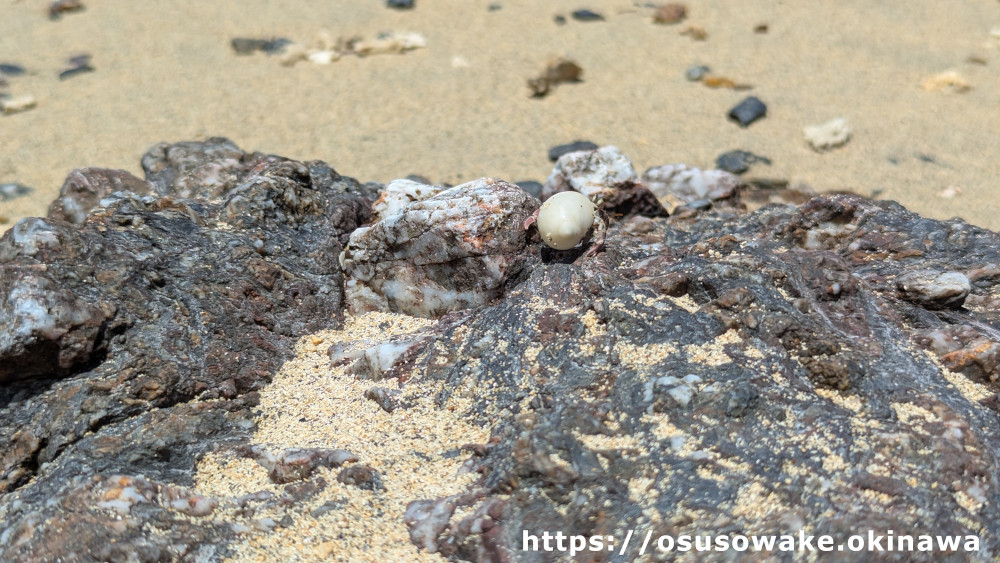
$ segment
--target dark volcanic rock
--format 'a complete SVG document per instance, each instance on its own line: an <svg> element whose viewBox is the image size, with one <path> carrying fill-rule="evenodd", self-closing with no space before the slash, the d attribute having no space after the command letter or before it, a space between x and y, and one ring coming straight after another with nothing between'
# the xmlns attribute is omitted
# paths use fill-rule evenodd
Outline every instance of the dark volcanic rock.
<svg viewBox="0 0 1000 563"><path fill-rule="evenodd" d="M493 425L493 438L478 451L482 483L462 497L413 501L406 515L414 543L460 559L481 560L496 551L518 554L520 560L544 560L544 554L521 552L522 534L562 528L579 534L624 537L629 529L640 535L771 534L828 534L839 544L860 529L911 535L933 533L980 537L982 557L1000 553L1000 539L993 524L1000 515L996 469L1000 450L1000 425L989 397L996 390L943 371L918 345L928 330L942 331L961 322L969 335L952 346L970 355L981 349L979 366L996 368L999 320L994 306L940 312L899 297L896 279L931 263L940 271L981 271L1000 259L1000 236L957 220L942 222L920 218L896 204L846 196L816 198L801 208L774 206L752 214L705 214L657 221L655 231L633 235L617 224L610 229L606 252L579 264L538 264L527 281L494 306L474 312L459 330L446 331L416 364L423 377L447 381L446 389L478 389L471 415L488 421L498 409L511 413ZM463 528L452 515L458 506L485 512L492 501L505 504L486 527ZM986 272L969 297L995 295L1000 281ZM685 293L681 300L664 292L663 278L683 275ZM506 342L503 350L473 346L486 337ZM952 343L943 335L928 337L931 342ZM437 400L449 405L447 390Z"/></svg>
<svg viewBox="0 0 1000 563"><path fill-rule="evenodd" d="M349 234L369 219L372 190L318 162L303 163L276 157L244 153L225 139L156 146L142 159L157 195L139 195L150 185L121 171L82 169L71 174L48 219L21 220L0 239L0 453L0 517L5 531L34 529L36 540L0 544L0 559L48 553L36 542L59 530L76 538L64 550L93 559L170 559L198 552L176 552L170 538L191 527L180 526L163 538L140 526L120 538L134 537L118 545L106 545L107 532L88 532L99 508L86 501L96 483L116 475L144 475L143 490L158 491L181 482L193 469L193 458L170 444L191 439L193 451L209 451L250 428L209 423L234 408L243 419L256 393L291 353L295 337L337 324L343 312L342 279L337 257ZM151 418L187 411L179 423L196 426L168 436ZM176 511L184 503L171 501L151 512L141 499L143 517L170 527L172 520L161 510ZM191 545L218 540L223 532L208 528L183 540ZM36 511L48 499L47 513L58 514L58 523L46 528ZM79 460L94 443L102 448L87 464ZM58 503L86 508L59 514ZM189 400L244 399L186 405ZM141 490L134 498L153 498Z"/></svg>
<svg viewBox="0 0 1000 563"><path fill-rule="evenodd" d="M747 127L755 121L765 116L767 111L766 105L757 97L751 96L745 99L731 109L728 115L730 119L736 121L743 127Z"/></svg>
<svg viewBox="0 0 1000 563"><path fill-rule="evenodd" d="M548 157L550 161L555 162L562 156L570 152L594 150L599 148L598 144L588 141L582 141L578 140L571 143L554 146L548 150Z"/></svg>
<svg viewBox="0 0 1000 563"><path fill-rule="evenodd" d="M405 206L364 230L377 186L357 184L324 165L244 153L225 140L158 147L144 158L156 195L112 194L95 203L78 227L53 218L26 220L0 238L0 327L0 404L0 560L219 560L238 531L217 510L225 501L191 490L195 460L210 452L248 453L268 465L283 491L248 495L237 503L245 512L306 502L328 487L361 487L375 510L402 469L373 460L340 468L335 485L325 469L353 460L349 453L325 448L286 450L276 456L247 446L257 393L291 351L294 335L338 324L345 285L363 298L400 304L398 291L426 290L408 303L440 297L434 284L451 283L460 300L478 277L496 281L491 255L518 262L518 273L430 325L382 338L330 343L329 359L379 383L366 393L372 413L405 419L421 400L492 430L486 443L455 446L472 484L448 497L414 491L403 518L413 544L456 561L548 560L552 553L521 551L524 536L551 532L616 538L730 534L829 535L837 546L855 534L977 537L984 561L999 556L1000 451L1000 235L965 223L924 219L895 204L846 195L817 197L799 206L770 205L753 213L701 196L671 218L638 211L642 200L623 199L600 254L545 253L516 226L538 205L524 190L497 180L481 180ZM628 162L607 151L558 166L551 185L594 192L640 184ZM647 177L693 197L706 190L703 173L678 165ZM311 503L293 518L321 517L359 518L346 503ZM368 289L343 280L336 256L350 236L351 280L379 281ZM965 558L968 554L937 550L900 559ZM289 518L259 519L262 532L293 523Z"/></svg>

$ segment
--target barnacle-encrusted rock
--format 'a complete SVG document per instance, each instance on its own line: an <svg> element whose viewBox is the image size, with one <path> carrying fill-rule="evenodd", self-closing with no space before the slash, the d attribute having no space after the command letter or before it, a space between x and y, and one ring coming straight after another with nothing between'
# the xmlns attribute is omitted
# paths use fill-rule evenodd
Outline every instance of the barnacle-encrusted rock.
<svg viewBox="0 0 1000 563"><path fill-rule="evenodd" d="M572 152L561 155L543 187L541 198L544 201L556 193L571 190L581 192L593 201L600 203L605 210L616 215L627 217L635 215L658 216L666 216L667 212L646 187L639 183L631 161L615 146L607 146L596 149Z"/></svg>
<svg viewBox="0 0 1000 563"><path fill-rule="evenodd" d="M532 255L528 250L523 223L539 206L539 202L515 185L494 178L484 178L446 190L431 198L409 204L399 212L351 234L349 243L341 256L341 264L347 277L345 288L348 305L355 312L376 310L402 312L416 316L433 317L450 311L481 306L500 296L509 279L520 271Z"/></svg>

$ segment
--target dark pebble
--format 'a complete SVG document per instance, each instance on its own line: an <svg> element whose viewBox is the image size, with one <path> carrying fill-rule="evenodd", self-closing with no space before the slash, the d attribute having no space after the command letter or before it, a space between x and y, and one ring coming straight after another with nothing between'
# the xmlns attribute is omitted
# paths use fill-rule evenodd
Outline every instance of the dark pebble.
<svg viewBox="0 0 1000 563"><path fill-rule="evenodd" d="M406 175L405 179L422 184L427 185L433 185L431 181L427 177L417 174L411 174L407 176Z"/></svg>
<svg viewBox="0 0 1000 563"><path fill-rule="evenodd" d="M696 65L688 68L685 72L685 76L687 80L692 81L700 81L706 74L710 72L710 67L703 65Z"/></svg>
<svg viewBox="0 0 1000 563"><path fill-rule="evenodd" d="M412 9L415 4L415 0L387 0L386 4L388 8L401 9Z"/></svg>
<svg viewBox="0 0 1000 563"><path fill-rule="evenodd" d="M588 150L593 150L599 148L597 144L589 141L575 141L571 143L560 145L550 148L548 152L548 157L550 161L555 161L565 154L573 152Z"/></svg>
<svg viewBox="0 0 1000 563"><path fill-rule="evenodd" d="M27 195L33 191L32 188L16 183L6 183L4 184L0 184L0 201L5 201L10 200Z"/></svg>
<svg viewBox="0 0 1000 563"><path fill-rule="evenodd" d="M92 59L92 55L88 54L81 54L73 56L68 59L69 64L74 67L82 67L89 66Z"/></svg>
<svg viewBox="0 0 1000 563"><path fill-rule="evenodd" d="M556 24L559 25L564 25L567 21L564 15L555 15L553 19Z"/></svg>
<svg viewBox="0 0 1000 563"><path fill-rule="evenodd" d="M771 164L771 160L765 157L757 155L747 151L739 150L734 150L725 153L717 157L716 162L716 168L738 175L747 171L755 163Z"/></svg>
<svg viewBox="0 0 1000 563"><path fill-rule="evenodd" d="M583 22L598 21L604 21L605 19L602 15L590 10L582 9L572 12L572 16L575 20Z"/></svg>
<svg viewBox="0 0 1000 563"><path fill-rule="evenodd" d="M25 74L26 70L19 65L10 63L0 63L0 73L9 76L17 76Z"/></svg>
<svg viewBox="0 0 1000 563"><path fill-rule="evenodd" d="M310 515L314 518L318 518L330 512L341 508L346 505L346 501L326 501L325 503L310 512Z"/></svg>
<svg viewBox="0 0 1000 563"><path fill-rule="evenodd" d="M60 18L62 14L75 12L83 10L84 6L81 0L56 0L49 5L49 19L56 20Z"/></svg>
<svg viewBox="0 0 1000 563"><path fill-rule="evenodd" d="M286 38L276 38L265 42L265 43L261 48L262 51L268 54L276 54L282 52L286 46L292 44L293 42Z"/></svg>
<svg viewBox="0 0 1000 563"><path fill-rule="evenodd" d="M745 99L730 110L728 115L730 119L737 121L742 127L746 127L755 121L765 116L767 109L766 105L756 97L750 96Z"/></svg>
<svg viewBox="0 0 1000 563"><path fill-rule="evenodd" d="M502 9L502 5L498 4L490 4L488 7L488 11L492 12L501 10Z"/></svg>
<svg viewBox="0 0 1000 563"><path fill-rule="evenodd" d="M270 42L269 40L246 38L235 38L231 40L231 45L237 54L244 55L252 54L254 52L258 50L264 50L265 48Z"/></svg>
<svg viewBox="0 0 1000 563"><path fill-rule="evenodd" d="M367 465L352 465L340 471L338 475L337 480L343 484L356 486L364 490L369 490L373 491L386 489L377 470Z"/></svg>
<svg viewBox="0 0 1000 563"><path fill-rule="evenodd" d="M536 181L526 180L528 181L519 181L514 183L528 193L537 199L540 198L541 193L544 185Z"/></svg>
<svg viewBox="0 0 1000 563"><path fill-rule="evenodd" d="M77 66L63 71L59 73L59 80L65 80L81 74L93 72L97 69L89 65L83 66Z"/></svg>

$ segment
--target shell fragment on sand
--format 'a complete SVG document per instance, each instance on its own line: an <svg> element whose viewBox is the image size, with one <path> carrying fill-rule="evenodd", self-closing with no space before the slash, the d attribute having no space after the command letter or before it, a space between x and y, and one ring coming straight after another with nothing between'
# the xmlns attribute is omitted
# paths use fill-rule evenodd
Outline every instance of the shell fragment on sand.
<svg viewBox="0 0 1000 563"><path fill-rule="evenodd" d="M8 99L0 100L0 108L3 114L13 114L31 109L37 106L37 101L32 95L22 95Z"/></svg>
<svg viewBox="0 0 1000 563"><path fill-rule="evenodd" d="M816 151L821 152L841 146L848 142L852 134L852 129L846 118L838 117L822 124L809 126L805 127L803 131L806 142Z"/></svg>

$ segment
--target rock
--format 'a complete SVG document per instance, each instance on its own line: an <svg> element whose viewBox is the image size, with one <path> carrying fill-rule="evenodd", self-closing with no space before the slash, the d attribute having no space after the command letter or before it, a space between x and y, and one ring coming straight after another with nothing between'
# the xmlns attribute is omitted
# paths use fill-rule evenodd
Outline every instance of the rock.
<svg viewBox="0 0 1000 563"><path fill-rule="evenodd" d="M29 194L34 190L31 188L18 183L5 183L0 185L0 201L9 201Z"/></svg>
<svg viewBox="0 0 1000 563"><path fill-rule="evenodd" d="M846 118L839 117L825 123L806 127L803 131L806 142L817 152L821 152L841 146L847 143L851 136L852 130Z"/></svg>
<svg viewBox="0 0 1000 563"><path fill-rule="evenodd" d="M355 230L339 261L348 277L346 287L349 308L356 312L376 310L399 312L422 317L435 317L450 311L484 305L500 296L508 280L519 272L530 258L523 223L540 204L518 187L496 179L484 178L443 191L431 198L409 204L402 211L366 227Z"/></svg>
<svg viewBox="0 0 1000 563"><path fill-rule="evenodd" d="M515 182L515 184L536 199L540 198L543 188L543 184L533 180L523 180Z"/></svg>
<svg viewBox="0 0 1000 563"><path fill-rule="evenodd" d="M80 0L56 0L51 2L48 9L49 17L52 20L59 20L63 14L78 12L84 10L84 3Z"/></svg>
<svg viewBox="0 0 1000 563"><path fill-rule="evenodd" d="M897 287L902 298L930 309L956 308L961 307L971 290L970 282L967 276L959 271L944 272L929 270L920 270L901 275L897 281Z"/></svg>
<svg viewBox="0 0 1000 563"><path fill-rule="evenodd" d="M635 171L630 160L621 153L617 147L607 146L595 150L571 152L560 157L544 185L541 200L545 200L557 193L570 190L580 192L595 202L600 201L603 208L610 213L619 214L623 217L630 217L634 215L665 216L667 211L657 202L655 197L642 184L638 183Z"/></svg>
<svg viewBox="0 0 1000 563"><path fill-rule="evenodd" d="M600 21L604 21L605 19L603 15L586 9L580 9L572 12L571 15L575 20L583 22Z"/></svg>
<svg viewBox="0 0 1000 563"><path fill-rule="evenodd" d="M249 38L238 37L232 39L230 43L234 51L239 55L249 55L259 51L269 54L279 54L285 51L288 46L293 45L292 41L286 38L271 38L267 39Z"/></svg>
<svg viewBox="0 0 1000 563"><path fill-rule="evenodd" d="M88 73L93 72L97 69L90 65L83 65L74 67L61 71L58 76L60 80L65 80L79 75Z"/></svg>
<svg viewBox="0 0 1000 563"><path fill-rule="evenodd" d="M47 218L22 221L0 241L0 327L48 324L42 330L5 330L0 370L15 362L52 368L5 378L0 392L0 560L223 560L252 531L264 542L281 541L281 528L311 517L340 521L345 534L368 515L406 504L402 525L415 547L451 560L502 561L547 530L603 538L751 533L828 535L841 545L860 529L918 538L933 521L936 532L957 538L960 548L927 556L1000 556L1000 492L993 475L1000 459L999 415L1000 235L955 219L939 222L910 213L896 203L843 194L816 197L800 205L769 205L751 213L721 203L670 217L634 216L609 223L604 252L584 259L547 257L524 239L524 229L506 230L538 206L522 189L496 180L480 180L410 204L399 214L367 226L377 186L341 177L327 165L242 153L223 140L158 148L149 158L161 184L149 177L156 195L114 194L102 198L78 226ZM399 379L367 393L391 415L366 402L374 416L406 419L412 399L489 430L481 443L445 447L462 462L463 481L445 496L431 487L386 501L404 467L374 459L356 465L348 452L250 446L257 394L305 332L340 325L344 280L332 255L356 235L383 253L356 268L429 272L421 246L469 255L448 278L487 270L474 248L524 260L496 297L403 333L387 331L360 343L329 342L340 362L359 361L348 350L372 351L383 377ZM199 490L192 473L198 460L239 451L264 460L286 484L230 499ZM336 493L317 499L329 486L318 468L340 464ZM201 187L189 173L213 169L224 171ZM663 182L693 169L675 164L660 171ZM25 306L18 291L43 304ZM214 197L183 198L178 191ZM60 371L60 356L74 365Z"/></svg>
<svg viewBox="0 0 1000 563"><path fill-rule="evenodd" d="M255 459L261 466L268 470L268 476L274 483L283 484L303 480L311 477L314 471L320 467L331 468L339 467L345 463L357 461L358 458L346 450L322 448L293 448L287 449L276 455L269 453L263 446L255 445L242 448L241 453L245 456Z"/></svg>
<svg viewBox="0 0 1000 563"><path fill-rule="evenodd" d="M22 95L6 99L0 99L0 111L6 115L25 111L36 107L37 103L36 99L30 95Z"/></svg>
<svg viewBox="0 0 1000 563"><path fill-rule="evenodd" d="M532 92L532 96L537 97L543 97L549 93L553 87L561 83L568 82L580 82L582 74L582 69L576 62L563 58L557 58L550 61L543 72L538 76L528 80L528 85Z"/></svg>
<svg viewBox="0 0 1000 563"><path fill-rule="evenodd" d="M688 81L692 81L694 82L699 81L710 72L710 67L703 65L696 65L688 68L685 72L685 77Z"/></svg>
<svg viewBox="0 0 1000 563"><path fill-rule="evenodd" d="M716 168L723 171L738 175L742 174L748 170L751 165L758 163L762 163L767 165L771 165L771 160L765 157L759 156L747 151L739 150L735 150L721 154L716 160Z"/></svg>
<svg viewBox="0 0 1000 563"><path fill-rule="evenodd" d="M746 127L755 121L765 116L767 109L765 104L756 97L751 96L746 98L738 104L732 108L728 114L729 118L739 123L742 127Z"/></svg>
<svg viewBox="0 0 1000 563"><path fill-rule="evenodd" d="M116 170L96 168L83 168L75 170L69 174L60 190L59 197L49 206L48 218L59 220L78 225L84 221L90 211L98 207L100 201L115 192L128 192L140 195L148 195L152 193L151 185L123 170Z"/></svg>
<svg viewBox="0 0 1000 563"><path fill-rule="evenodd" d="M386 0L386 6L390 8L402 10L405 9L410 9L414 8L415 4L415 0Z"/></svg>
<svg viewBox="0 0 1000 563"><path fill-rule="evenodd" d="M704 170L682 164L655 166L644 173L641 181L652 193L664 208L671 211L681 205L694 203L702 200L717 201L729 201L731 206L738 206L740 190L743 182L737 176L722 170Z"/></svg>
<svg viewBox="0 0 1000 563"><path fill-rule="evenodd" d="M555 162L562 156L571 152L595 150L599 148L597 144L587 141L578 140L571 143L554 146L548 150L548 157L550 161Z"/></svg>
<svg viewBox="0 0 1000 563"><path fill-rule="evenodd" d="M615 147L608 146L586 151L575 151L566 153L559 158L552 172L546 181L543 192L543 200L558 192L569 190L578 191L589 197L602 197L611 193L611 191L637 180L637 176L630 160Z"/></svg>
<svg viewBox="0 0 1000 563"><path fill-rule="evenodd" d="M686 5L678 3L669 3L658 6L653 16L654 23L663 24L674 24L684 20L687 14L687 9Z"/></svg>
<svg viewBox="0 0 1000 563"><path fill-rule="evenodd" d="M441 192L444 188L429 185L425 183L406 179L398 179L389 183L382 192L372 206L373 220L379 221L400 213L411 203L432 197Z"/></svg>
<svg viewBox="0 0 1000 563"><path fill-rule="evenodd" d="M48 478L42 467L53 465L87 435L100 436L103 428L134 420L152 409L166 409L189 400L249 396L272 376L290 352L296 336L334 325L342 311L342 275L336 259L348 234L369 219L371 200L357 181L341 177L323 163L299 163L270 156L242 175L224 165L231 157L237 164L256 161L223 138L208 144L159 145L143 158L156 171L150 179L164 197L119 191L100 200L78 226L55 219L24 219L0 238L0 325L14 328L0 332L0 440L8 446L0 450L0 491L7 492L34 478ZM67 183L83 201L67 215L77 218L99 193L117 182L126 189L137 180L109 171L88 169L74 173ZM233 172L203 176L211 185L196 189L186 181L207 170ZM64 190L63 206L54 206L53 215L67 214L66 202L76 196ZM180 194L213 193L217 200L185 199Z"/></svg>
<svg viewBox="0 0 1000 563"><path fill-rule="evenodd" d="M385 487L378 471L367 465L352 465L341 470L338 475L336 480L346 485L354 486L364 490L375 491L384 491Z"/></svg>
<svg viewBox="0 0 1000 563"><path fill-rule="evenodd" d="M555 15L553 18L554 23L558 25L565 25L567 22L565 16L561 15Z"/></svg>
<svg viewBox="0 0 1000 563"><path fill-rule="evenodd" d="M0 74L8 76L19 76L27 73L24 67L20 65L12 63L0 63Z"/></svg>

